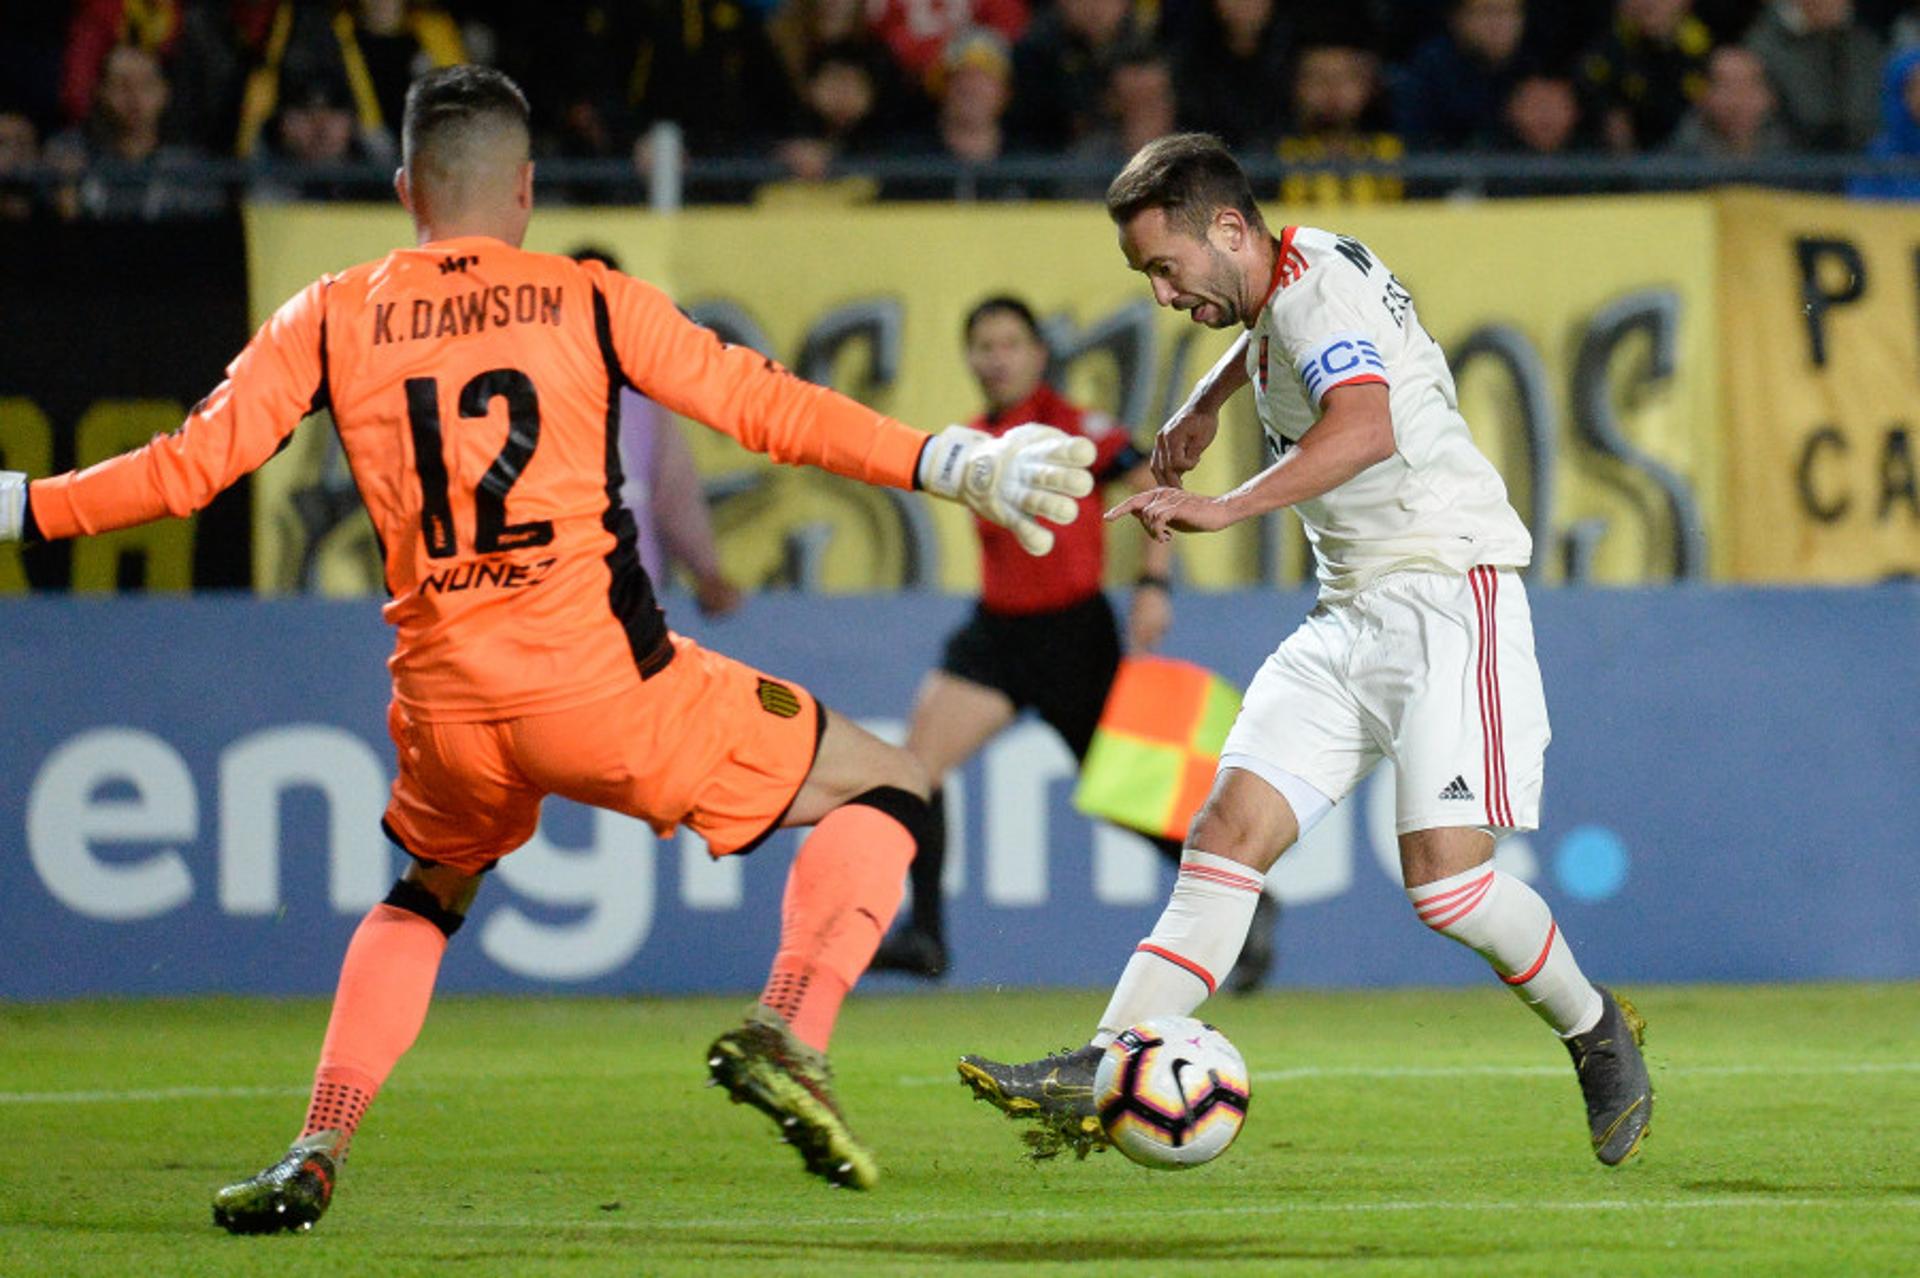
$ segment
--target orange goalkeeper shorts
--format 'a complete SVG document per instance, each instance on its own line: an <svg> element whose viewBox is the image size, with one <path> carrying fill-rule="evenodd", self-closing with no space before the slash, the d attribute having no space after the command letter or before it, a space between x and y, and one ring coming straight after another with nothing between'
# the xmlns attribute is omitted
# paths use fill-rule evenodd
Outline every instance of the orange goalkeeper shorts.
<svg viewBox="0 0 1920 1278"><path fill-rule="evenodd" d="M806 689L771 677L675 634L673 659L662 671L626 692L571 709L494 721L445 723L414 720L396 701L387 715L400 764L383 824L390 838L414 858L477 874L527 841L536 830L541 802L549 793L637 817L665 837L683 822L705 837L714 856L749 850L778 827L811 768L819 744L823 712Z"/></svg>

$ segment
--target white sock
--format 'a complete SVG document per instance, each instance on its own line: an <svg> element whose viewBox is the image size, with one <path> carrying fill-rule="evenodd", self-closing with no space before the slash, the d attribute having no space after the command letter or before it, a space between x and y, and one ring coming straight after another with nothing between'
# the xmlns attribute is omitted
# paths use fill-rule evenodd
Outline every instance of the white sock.
<svg viewBox="0 0 1920 1278"><path fill-rule="evenodd" d="M1240 955L1264 882L1264 875L1248 865L1191 848L1186 849L1169 903L1150 935L1137 946L1117 985L1092 1043L1103 1046L1132 1024L1157 1015L1188 1015L1210 995Z"/></svg>
<svg viewBox="0 0 1920 1278"><path fill-rule="evenodd" d="M1422 921L1430 928L1473 949L1489 961L1505 983L1563 1038L1587 1031L1597 1023L1603 1009L1601 996L1580 970L1545 901L1526 882L1484 863L1468 871L1406 891Z"/></svg>

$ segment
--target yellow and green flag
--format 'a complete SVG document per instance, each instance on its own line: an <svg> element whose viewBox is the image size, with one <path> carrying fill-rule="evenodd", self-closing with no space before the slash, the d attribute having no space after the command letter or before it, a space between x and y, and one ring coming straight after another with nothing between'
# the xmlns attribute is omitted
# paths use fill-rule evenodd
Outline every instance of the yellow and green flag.
<svg viewBox="0 0 1920 1278"><path fill-rule="evenodd" d="M1075 807L1086 815L1156 836L1184 839L1192 817L1209 794L1222 746L1242 701L1236 688L1214 672L1190 662L1160 656L1134 656L1123 659L1081 770L1074 796Z"/></svg>

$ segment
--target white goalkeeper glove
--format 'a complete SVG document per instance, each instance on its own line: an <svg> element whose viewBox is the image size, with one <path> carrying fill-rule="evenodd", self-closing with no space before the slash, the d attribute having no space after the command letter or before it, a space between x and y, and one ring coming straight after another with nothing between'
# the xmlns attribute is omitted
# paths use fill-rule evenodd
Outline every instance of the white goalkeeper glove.
<svg viewBox="0 0 1920 1278"><path fill-rule="evenodd" d="M0 471L0 542L17 541L21 539L27 502L27 489L28 477L24 472Z"/></svg>
<svg viewBox="0 0 1920 1278"><path fill-rule="evenodd" d="M982 517L1011 530L1026 552L1037 557L1050 553L1055 534L1037 521L1042 518L1061 525L1072 523L1078 513L1077 499L1091 493L1095 484L1089 468L1097 453L1093 441L1044 425L1031 423L1015 427L998 437L966 427L952 425L932 438L923 450L918 469L919 484L927 493L963 502Z"/></svg>

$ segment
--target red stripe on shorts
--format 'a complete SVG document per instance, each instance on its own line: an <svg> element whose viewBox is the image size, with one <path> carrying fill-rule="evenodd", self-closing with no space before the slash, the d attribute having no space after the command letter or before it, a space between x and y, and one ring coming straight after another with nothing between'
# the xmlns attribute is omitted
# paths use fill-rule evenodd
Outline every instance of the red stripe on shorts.
<svg viewBox="0 0 1920 1278"><path fill-rule="evenodd" d="M1477 684L1483 733L1483 774L1489 825L1512 828L1513 822L1507 791L1504 761L1503 719L1501 706L1497 656L1497 571L1491 567L1481 566L1470 570L1469 578L1473 588L1481 634L1477 674Z"/></svg>

